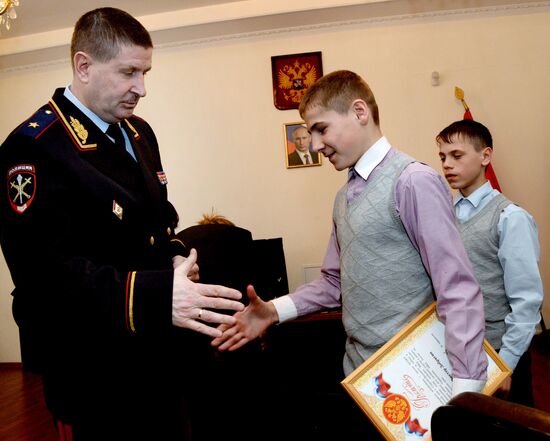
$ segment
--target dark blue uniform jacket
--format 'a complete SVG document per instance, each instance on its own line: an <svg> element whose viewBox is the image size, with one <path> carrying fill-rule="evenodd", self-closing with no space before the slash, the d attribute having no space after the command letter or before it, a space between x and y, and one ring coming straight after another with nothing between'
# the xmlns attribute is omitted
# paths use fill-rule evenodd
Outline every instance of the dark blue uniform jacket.
<svg viewBox="0 0 550 441"><path fill-rule="evenodd" d="M63 89L58 89L50 101L10 134L0 149L0 242L15 286L13 312L22 334L31 341L43 372L46 401L53 414L67 422L107 422L130 436L132 431L141 436L154 425L179 424L176 410L180 398L180 382L186 362L183 347L171 323L173 273L171 256L185 253L173 239L178 219L176 211L167 198L166 180L155 135L146 121L134 116L121 122L137 157L137 162L125 151L117 150L109 138L63 95Z"/></svg>

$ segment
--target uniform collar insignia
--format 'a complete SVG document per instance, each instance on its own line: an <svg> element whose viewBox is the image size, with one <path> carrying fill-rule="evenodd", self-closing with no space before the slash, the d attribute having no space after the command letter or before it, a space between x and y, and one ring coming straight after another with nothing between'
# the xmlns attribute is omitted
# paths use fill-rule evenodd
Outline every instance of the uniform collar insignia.
<svg viewBox="0 0 550 441"><path fill-rule="evenodd" d="M85 128L80 121L72 116L69 116L70 123L64 114L61 110L57 103L56 103L52 97L49 102L49 103L60 119L69 132L74 143L79 150L93 150L97 149L97 143L90 144L86 144L89 133Z"/></svg>
<svg viewBox="0 0 550 441"><path fill-rule="evenodd" d="M70 116L70 124L82 142L82 144L86 144L86 141L88 136L88 132L85 128L77 119L72 116Z"/></svg>
<svg viewBox="0 0 550 441"><path fill-rule="evenodd" d="M133 137L135 140L139 140L140 139L140 135L139 134L132 124L130 123L128 119L124 119L125 122L128 127L132 132L133 133Z"/></svg>

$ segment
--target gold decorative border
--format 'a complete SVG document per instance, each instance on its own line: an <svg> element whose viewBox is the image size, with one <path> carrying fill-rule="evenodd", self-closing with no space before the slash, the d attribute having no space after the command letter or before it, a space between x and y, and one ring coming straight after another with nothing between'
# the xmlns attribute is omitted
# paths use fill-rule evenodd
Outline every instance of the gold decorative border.
<svg viewBox="0 0 550 441"><path fill-rule="evenodd" d="M378 409L381 401L367 396L361 392L361 387L368 383L373 377L373 372L380 372L390 363L401 356L404 351L412 345L419 336L437 320L436 303L434 302L424 310L410 323L399 332L367 360L356 369L341 382L342 385L363 411L371 420L387 441L398 441L402 439L403 431L401 426L389 427L384 423ZM502 359L485 339L484 344L484 351L497 367L491 371L487 371L488 379L483 393L490 396L512 372Z"/></svg>

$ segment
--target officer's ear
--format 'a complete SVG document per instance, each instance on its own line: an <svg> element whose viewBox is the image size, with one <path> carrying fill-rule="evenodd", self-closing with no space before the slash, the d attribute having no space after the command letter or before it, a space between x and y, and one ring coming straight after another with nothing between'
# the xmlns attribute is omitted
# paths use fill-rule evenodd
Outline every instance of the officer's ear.
<svg viewBox="0 0 550 441"><path fill-rule="evenodd" d="M83 51L80 51L75 53L73 60L74 73L77 78L83 83L87 83L89 78L89 70L92 63L91 57Z"/></svg>

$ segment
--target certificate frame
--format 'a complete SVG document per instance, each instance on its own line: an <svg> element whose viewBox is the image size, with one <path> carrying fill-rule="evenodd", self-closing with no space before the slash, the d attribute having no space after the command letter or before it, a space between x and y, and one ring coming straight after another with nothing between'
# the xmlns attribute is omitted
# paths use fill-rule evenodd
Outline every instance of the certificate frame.
<svg viewBox="0 0 550 441"><path fill-rule="evenodd" d="M452 384L451 369L444 347L444 325L437 319L435 302L426 308L411 322L400 331L374 354L343 380L341 384L363 411L371 420L387 441L431 440L430 418L437 407L446 403L451 397ZM488 360L487 382L482 393L489 395L495 392L505 379L511 375L511 370L485 339L483 347ZM383 378L387 372L390 377Z"/></svg>

